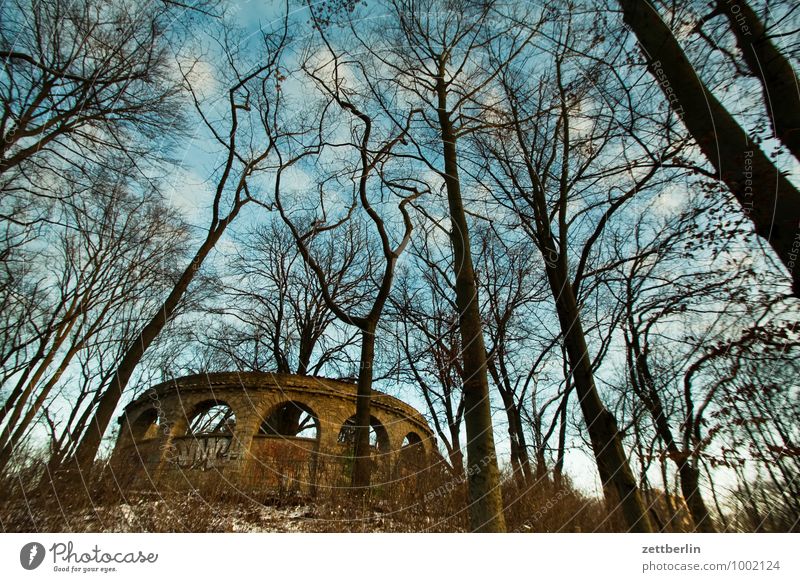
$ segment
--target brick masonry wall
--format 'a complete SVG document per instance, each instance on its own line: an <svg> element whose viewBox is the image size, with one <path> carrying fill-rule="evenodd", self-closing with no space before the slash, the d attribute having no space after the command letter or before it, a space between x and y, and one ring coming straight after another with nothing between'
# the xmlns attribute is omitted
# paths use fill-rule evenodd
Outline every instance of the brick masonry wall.
<svg viewBox="0 0 800 582"><path fill-rule="evenodd" d="M308 491L318 487L343 487L349 482L348 471L351 461L348 447L337 441L342 425L355 414L356 388L354 384L323 378L267 373L216 373L179 378L154 386L127 406L119 420L121 428L112 459L113 466L127 468L132 483L169 481L173 483L202 481L210 473L221 474L237 487ZM416 449L417 463L429 458L437 451L434 434L418 411L397 398L375 391L372 400L372 414L384 427L388 436L388 448L373 452L373 484L388 482L398 473L401 447L407 434L416 433L421 441ZM312 411L318 420L317 439L258 435L261 424L275 409L287 402L301 403ZM187 429L192 419L212 403L226 404L233 410L236 420L232 435L187 436ZM407 459L409 451L404 451L403 460Z"/></svg>

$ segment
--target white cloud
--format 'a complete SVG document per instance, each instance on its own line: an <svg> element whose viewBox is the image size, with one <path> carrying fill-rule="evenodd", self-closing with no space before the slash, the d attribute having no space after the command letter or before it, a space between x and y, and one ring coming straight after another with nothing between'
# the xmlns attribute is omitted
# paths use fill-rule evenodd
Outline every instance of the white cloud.
<svg viewBox="0 0 800 582"><path fill-rule="evenodd" d="M193 171L184 169L177 169L169 181L165 197L167 201L181 212L190 224L200 224L207 222L206 211L213 198L214 193L208 182Z"/></svg>
<svg viewBox="0 0 800 582"><path fill-rule="evenodd" d="M683 205L687 196L683 187L673 185L669 185L657 195L653 203L652 207L657 216L663 217L676 214Z"/></svg>
<svg viewBox="0 0 800 582"><path fill-rule="evenodd" d="M201 98L212 96L218 91L219 84L215 76L215 69L213 65L207 61L195 57L190 55L179 55L174 65L174 73L177 79L184 83L188 83L192 90Z"/></svg>

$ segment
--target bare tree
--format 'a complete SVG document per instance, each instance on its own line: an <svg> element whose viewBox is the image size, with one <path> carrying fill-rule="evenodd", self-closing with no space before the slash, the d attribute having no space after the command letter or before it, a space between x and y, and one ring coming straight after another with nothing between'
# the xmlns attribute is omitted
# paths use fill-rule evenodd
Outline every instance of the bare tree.
<svg viewBox="0 0 800 582"><path fill-rule="evenodd" d="M779 337L780 341L767 343L757 342L724 358L728 362L721 362L715 375L727 381L721 386L720 407L710 414L709 432L722 432L721 440L725 443L719 454L710 457L709 464L716 469L733 470L739 478L738 488L733 493L734 509L744 508L733 516L736 525L746 531L796 531L800 525L798 478L800 474L797 426L798 415L797 398L796 333L791 327L774 323L769 331ZM736 374L729 373L735 365Z"/></svg>
<svg viewBox="0 0 800 582"><path fill-rule="evenodd" d="M790 61L772 40L782 35L791 35L791 32L770 31L763 21L747 1L730 2L723 0L716 0L710 13L704 15L694 29L712 42L716 49L722 50L703 29L707 23L719 16L725 16L728 22L727 30L732 34L749 76L758 80L762 87L764 108L772 126L773 134L796 158L800 160L800 93L797 89L798 79ZM766 10L775 10L774 6L769 6Z"/></svg>
<svg viewBox="0 0 800 582"><path fill-rule="evenodd" d="M760 323L780 296L772 293L766 282L776 278L776 274L765 270L759 273L750 265L735 265L739 259L721 260L729 246L738 247L747 231L729 221L729 208L719 207L714 198L707 198L665 222L642 220L634 229L633 243L637 250L633 258L620 265L619 298L626 311L623 335L626 348L627 370L626 391L633 399L632 409L640 405L651 419L654 441L648 448L655 457L674 463L681 492L697 531L717 531L701 482L703 463L719 464L719 458L711 446L719 429L708 426L711 418L717 416L721 396L737 375L738 363L726 368L721 363L742 352L753 358L753 345L760 342L769 345L786 333ZM650 430L632 411L631 425L644 430ZM658 247L658 253L642 252L647 245ZM708 369L720 369L712 378L708 377ZM739 426L743 417L738 417L732 425ZM732 410L729 406L721 405L721 410ZM722 510L718 509L719 518L724 521ZM756 277L762 281L760 290Z"/></svg>
<svg viewBox="0 0 800 582"><path fill-rule="evenodd" d="M0 33L0 60L4 64L0 76L0 185L7 196L47 196L36 186L43 182L65 179L85 183L84 170L90 166L104 165L113 157L122 156L130 161L129 176L147 181L169 149L169 141L177 136L181 122L180 82L171 65L172 50L176 52L185 19L172 7L154 1L135 8L123 2L46 0L32 2L16 0L2 4L0 15L4 24Z"/></svg>
<svg viewBox="0 0 800 582"><path fill-rule="evenodd" d="M709 173L724 183L740 204L745 215L751 219L758 234L768 242L788 270L792 280L795 296L800 292L800 269L795 268L796 260L798 228L800 221L800 192L751 139L734 118L705 85L684 53L676 38L650 1L619 0L625 22L635 34L646 56L648 68L657 81L666 98L675 109L715 172Z"/></svg>
<svg viewBox="0 0 800 582"><path fill-rule="evenodd" d="M223 316L222 323L206 331L199 339L205 348L217 354L222 368L261 370L274 369L279 372L317 375L328 366L336 367L348 346L355 340L357 334L345 334L341 340L330 329L338 319L327 306L315 276L303 260L290 233L281 222L272 221L256 227L238 240L237 251L218 293L219 304L208 307L208 313ZM362 286L365 280L345 280L359 254L359 245L352 238L353 232L349 231L335 241L330 241L318 257L321 268L328 274L331 281L331 295L337 302L346 303L348 296Z"/></svg>
<svg viewBox="0 0 800 582"><path fill-rule="evenodd" d="M398 282L398 292L391 297L391 317L395 323L395 339L398 352L396 376L417 386L427 406L428 418L435 429L449 461L449 468L456 477L463 477L465 472L461 433L464 413L463 370L461 363L461 337L459 331L454 286L443 263L449 263L453 257L443 258L450 250L440 248L442 239L448 240L450 234L432 222L412 241L410 253L414 264L404 270Z"/></svg>
<svg viewBox="0 0 800 582"><path fill-rule="evenodd" d="M476 269L483 304L482 308L487 344L489 373L501 397L508 424L511 464L515 475L524 485L531 486L534 482L525 429L525 419L530 419L535 441L536 479L542 479L547 472L542 431L541 417L544 412L536 401L536 380L540 365L549 351L534 343L537 328L530 323L537 320L532 313L546 298L546 280L537 263L540 259L529 239L515 240L511 232L494 232L498 227L494 225L477 229L477 238L480 246L476 256ZM532 353L530 359L523 356L524 352ZM529 394L532 400L530 410L528 400Z"/></svg>
<svg viewBox="0 0 800 582"><path fill-rule="evenodd" d="M137 310L147 306L149 297L163 286L161 267L165 261L181 252L182 227L175 214L164 207L152 194L139 197L118 184L106 184L98 177L97 186L84 197L73 196L62 218L70 228L56 231L49 237L52 245L30 269L39 281L50 281L48 291L41 299L30 334L20 346L19 356L26 356L24 367L12 366L6 376L13 384L0 411L0 420L3 424L0 470L5 469L24 436L28 434L40 412L77 356L98 343L112 338Z"/></svg>
<svg viewBox="0 0 800 582"><path fill-rule="evenodd" d="M687 270L681 273L678 266L684 262L672 255L683 252L683 245L688 237L686 230L691 223L682 226L680 217L676 224L665 226L662 231L670 234L658 236L654 242L658 247L658 254L641 253L624 265L625 273L624 302L626 309L624 332L629 374L628 385L652 419L655 433L666 449L666 456L674 462L681 478L682 493L698 531L713 532L715 528L699 487L698 459L691 447L675 437L670 421L674 405L664 401L669 393L666 387L674 373L670 374L662 360L657 371L653 369L651 333L658 324L677 313L685 313L695 299L706 302L716 294L725 293L736 281L739 274L723 277L710 277L708 273L701 274ZM637 228L635 236L637 243L641 244L642 229ZM691 421L680 426L691 426Z"/></svg>
<svg viewBox="0 0 800 582"><path fill-rule="evenodd" d="M578 42L580 22L568 14L553 27L550 68L539 73L529 52L504 64L497 79L505 110L496 114L507 129L476 134L477 158L490 161L482 164L486 191L514 217L515 224L535 243L544 259L546 275L569 359L569 374L575 387L610 508L618 507L628 528L650 531L649 518L627 459L617 421L602 402L593 374L608 346L611 336L607 333L594 358L590 354L586 321L589 297L615 261L606 262L601 254L603 235L609 235L608 227L634 197L664 186L675 174L660 170L670 165L685 148L685 140L671 129L668 116L635 108L625 96L642 91L621 69L611 69L620 57L620 49L608 46L599 35ZM646 140L630 132L636 125L653 125ZM597 300L597 306L612 325L620 317ZM602 59L594 54L595 49L606 51Z"/></svg>
<svg viewBox="0 0 800 582"><path fill-rule="evenodd" d="M361 21L350 20L346 29L372 61L372 91L389 114L408 103L421 111L422 121L408 137L413 147L410 154L442 184L447 203L450 239L453 251L454 283L462 350L468 459L472 470L468 477L471 528L477 531L505 531L490 406L488 373L478 292L473 263L468 216L459 168L461 161L459 143L463 138L486 124L486 92L497 71L496 60L504 61L520 50L533 35L529 29L515 25L512 19L496 18L502 11L495 2L450 3L433 0L424 1L391 0L378 7L387 18L379 20L381 26L365 31ZM396 123L403 121L395 112Z"/></svg>
<svg viewBox="0 0 800 582"><path fill-rule="evenodd" d="M231 39L224 35L221 43L233 71L234 80L227 91L227 117L218 123L204 111L200 95L192 90L190 70L184 71L184 77L195 103L198 115L222 150L224 161L219 171L211 209L211 217L204 239L159 308L131 343L114 371L103 379L104 388L91 421L74 453L73 460L82 472L89 473L105 432L133 373L146 351L173 317L197 273L212 250L245 205L252 201L249 182L262 173L272 176L275 189L280 183L282 174L310 152L302 147L299 152L278 152L288 142L296 143L295 138L305 130L301 127L294 127L290 120L281 119L281 59L288 41L288 23L284 20L283 27L274 32L264 33L262 48L264 60L244 73L240 72L234 58L236 52L230 45ZM259 123L253 123L248 111L257 105L261 113ZM220 129L221 122L227 125L225 130Z"/></svg>
<svg viewBox="0 0 800 582"><path fill-rule="evenodd" d="M358 158L353 167L343 169L344 174L351 177L353 188L352 202L338 216L326 206L325 180L319 184L319 202L309 226L301 226L276 189L275 205L293 236L301 255L316 277L326 305L341 321L360 329L361 341L354 434L354 461L350 485L361 492L370 485L372 463L369 438L371 397L375 356L375 333L391 291L398 259L411 238L413 225L407 206L424 193L425 185L407 175L394 173L390 165L392 150L405 139L413 112L408 113L403 128L381 135L381 124L356 100L358 96L345 75L345 71L359 71L358 61L340 57L329 42L322 25L318 20L316 25L322 44L319 52L308 57L301 65L305 73L314 82L324 98L323 112L334 106L344 115L350 142L325 144L329 148L347 148ZM370 272L371 260L367 262L367 271L372 283L365 299L366 313L359 313L336 300L333 293L342 276L325 271L312 247L321 234L332 234L355 225L353 215L358 207L366 216L366 228L374 231L380 251L382 273L378 276ZM382 197L388 195L399 199L396 208L400 218L399 234L394 241L390 222L380 211L385 205L381 199L375 200L376 193ZM320 122L320 128L328 121L323 113Z"/></svg>

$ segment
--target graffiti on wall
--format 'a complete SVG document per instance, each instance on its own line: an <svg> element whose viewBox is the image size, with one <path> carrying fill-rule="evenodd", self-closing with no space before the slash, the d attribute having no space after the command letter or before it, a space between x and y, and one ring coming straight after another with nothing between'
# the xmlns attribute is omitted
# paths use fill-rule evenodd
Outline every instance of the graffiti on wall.
<svg viewBox="0 0 800 582"><path fill-rule="evenodd" d="M171 462L183 469L191 469L208 470L224 464L228 461L232 440L230 436L203 436L178 439L174 441L170 457Z"/></svg>

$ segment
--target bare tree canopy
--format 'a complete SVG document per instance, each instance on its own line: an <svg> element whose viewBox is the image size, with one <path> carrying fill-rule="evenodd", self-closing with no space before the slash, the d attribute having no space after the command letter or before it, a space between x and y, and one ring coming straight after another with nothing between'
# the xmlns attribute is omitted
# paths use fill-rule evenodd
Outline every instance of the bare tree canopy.
<svg viewBox="0 0 800 582"><path fill-rule="evenodd" d="M338 0L287 2L9 0L0 5L0 482L0 526L5 530L113 529L124 514L127 529L200 531L237 528L265 508L306 507L291 519L302 531L641 532L796 532L800 526L799 334L800 180L799 8L790 0L584 0L545 4L479 0ZM180 517L142 515L155 498Z"/></svg>

